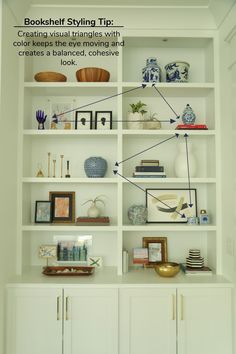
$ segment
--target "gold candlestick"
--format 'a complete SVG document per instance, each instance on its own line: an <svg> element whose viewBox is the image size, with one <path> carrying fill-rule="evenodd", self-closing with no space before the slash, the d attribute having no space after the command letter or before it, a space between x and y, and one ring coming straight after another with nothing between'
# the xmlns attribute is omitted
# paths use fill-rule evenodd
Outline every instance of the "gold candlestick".
<svg viewBox="0 0 236 354"><path fill-rule="evenodd" d="M61 161L61 179L63 176L63 161L64 155L60 155Z"/></svg>
<svg viewBox="0 0 236 354"><path fill-rule="evenodd" d="M50 162L51 154L49 151L48 156L48 177L50 177Z"/></svg>
<svg viewBox="0 0 236 354"><path fill-rule="evenodd" d="M56 176L56 161L57 160L53 159L53 178L57 177Z"/></svg>

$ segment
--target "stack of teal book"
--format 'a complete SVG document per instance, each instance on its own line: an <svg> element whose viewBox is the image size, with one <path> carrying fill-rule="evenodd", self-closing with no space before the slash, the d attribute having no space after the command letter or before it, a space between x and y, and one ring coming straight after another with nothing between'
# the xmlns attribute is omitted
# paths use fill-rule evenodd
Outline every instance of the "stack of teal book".
<svg viewBox="0 0 236 354"><path fill-rule="evenodd" d="M164 166L160 166L159 164L159 160L141 160L141 164L135 167L135 172L133 173L133 177L138 178L165 178L166 176L164 169Z"/></svg>

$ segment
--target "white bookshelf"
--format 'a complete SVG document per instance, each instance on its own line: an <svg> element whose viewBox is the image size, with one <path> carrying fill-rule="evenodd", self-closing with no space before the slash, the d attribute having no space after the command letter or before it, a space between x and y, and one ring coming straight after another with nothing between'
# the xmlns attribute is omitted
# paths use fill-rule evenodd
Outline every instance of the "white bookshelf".
<svg viewBox="0 0 236 354"><path fill-rule="evenodd" d="M160 31L148 30L144 35L139 30L124 33L125 47L120 49L120 56L102 62L100 58L95 66L99 66L109 69L112 75L109 83L76 83L74 68L58 68L53 66L53 59L43 59L44 67L58 71L68 70L65 73L69 81L64 83L43 83L33 82L34 73L41 71L42 65L39 59L26 58L22 66L22 78L20 86L20 98L21 104L19 128L19 183L18 188L19 206L17 253L18 273L22 273L25 267L40 265L40 261L37 257L37 247L43 243L51 243L55 234L72 235L91 233L94 237L93 255L104 256L105 266L115 266L118 274L122 274L122 249L127 248L131 253L133 247L140 247L142 236L167 236L170 260L184 261L188 248L193 247L200 248L209 265L220 274L221 264L220 249L221 245L220 196L221 192L219 178L220 162L218 157L219 145L220 120L217 111L218 88L217 67L214 57L218 45L213 32L203 31L201 35L192 31L190 35L179 29L178 37L174 31L167 31L165 37L170 39L165 43ZM198 198L198 211L206 208L211 217L211 222L208 226L177 224L150 224L139 226L129 224L127 210L131 204L145 204L145 193L113 173L115 162L120 161L177 133L179 138L161 146L120 165L119 172L133 182L139 184L144 188L188 188L188 178L177 178L174 174L173 165L178 142L187 132L194 146L194 152L198 159L199 170L196 177L191 179L191 188L197 188ZM185 131L175 130L176 124L162 123L162 130L128 130L125 121L129 105L140 100L146 103L149 111L157 112L159 119L176 119L173 113L149 82L146 87L122 94L121 93L142 85L141 74L146 58L152 56L157 57L162 68L166 63L179 59L190 62L190 76L189 83L155 83L157 87L180 116L187 103L191 104L196 114L198 122L207 124L209 129L202 131ZM76 216L85 215L87 206L82 206L84 200L103 194L107 196L105 213L111 217L111 225L98 227L67 225L42 225L34 224L34 204L36 200L48 200L48 193L53 190L76 191ZM91 103L85 110L100 111L112 110L114 122L112 130L50 130L47 122L45 131L38 131L34 112L40 108L50 113L51 102L69 102L76 108ZM153 158L158 157L165 168L168 176L164 179L132 178L132 172L142 158ZM108 161L108 171L105 178L94 179L86 177L83 166L84 160L91 156L102 156ZM48 177L40 178L35 177L38 163L42 164L43 171L47 177L47 151L57 158L57 178ZM65 154L64 160L70 160L71 170L71 178L59 178L59 154ZM113 95L111 99L92 104L92 103ZM81 66L87 65L81 61ZM178 243L176 254L175 247ZM164 68L162 72L164 78Z"/></svg>

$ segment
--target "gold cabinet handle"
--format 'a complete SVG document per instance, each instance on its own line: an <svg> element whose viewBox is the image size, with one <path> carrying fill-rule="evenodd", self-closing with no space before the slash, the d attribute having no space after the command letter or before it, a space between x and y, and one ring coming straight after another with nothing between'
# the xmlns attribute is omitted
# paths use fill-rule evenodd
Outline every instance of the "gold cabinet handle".
<svg viewBox="0 0 236 354"><path fill-rule="evenodd" d="M57 321L61 320L60 319L60 296L58 296L57 299Z"/></svg>
<svg viewBox="0 0 236 354"><path fill-rule="evenodd" d="M172 320L175 321L176 319L176 298L174 294L172 294Z"/></svg>
<svg viewBox="0 0 236 354"><path fill-rule="evenodd" d="M66 311L65 318L68 322L69 318L69 309L68 311L69 307L69 298L67 295L66 300Z"/></svg>
<svg viewBox="0 0 236 354"><path fill-rule="evenodd" d="M181 321L185 320L184 319L184 297L181 293L180 297L181 305Z"/></svg>

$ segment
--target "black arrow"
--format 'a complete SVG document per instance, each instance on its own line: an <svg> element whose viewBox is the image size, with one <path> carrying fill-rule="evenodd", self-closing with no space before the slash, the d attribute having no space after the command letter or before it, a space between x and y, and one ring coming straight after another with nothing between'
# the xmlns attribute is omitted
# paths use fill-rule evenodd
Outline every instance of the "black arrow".
<svg viewBox="0 0 236 354"><path fill-rule="evenodd" d="M64 114L66 114L77 110L82 109L89 106L93 105L97 103L102 102L109 99L116 97L120 95L122 95L135 90L142 88L144 89L147 86L143 84L142 85L128 90L117 94L112 95L96 101L84 105L71 110L66 111L59 114L56 116L58 117Z"/></svg>
<svg viewBox="0 0 236 354"><path fill-rule="evenodd" d="M131 120L133 121L129 120L112 120L112 122L155 122L155 119L154 121L152 120ZM168 123L172 124L176 122L176 120L170 119L168 120L158 120L158 122L167 123ZM57 115L55 113L52 118L53 118L58 121L62 122L62 121L57 119L57 117L62 116L60 115L65 114L69 112L70 111L62 113L61 113ZM83 126L85 122L90 123L90 120L83 119ZM66 122L74 122L74 120L66 120Z"/></svg>
<svg viewBox="0 0 236 354"><path fill-rule="evenodd" d="M117 170L113 170L114 175L118 175L129 182L131 184L137 188L138 188L147 194L152 197L156 200L164 205L169 209L172 209L172 207L171 207L167 204L149 192L147 191L137 184L131 181L126 177L120 174ZM175 212L181 216L181 218L185 218L186 217L185 214L181 214L181 213L175 210L174 212Z"/></svg>
<svg viewBox="0 0 236 354"><path fill-rule="evenodd" d="M168 102L161 92L160 91L160 90L156 88L155 84L152 85L152 86L159 94L169 107L175 115L178 120L180 117L175 111L172 107Z"/></svg>
<svg viewBox="0 0 236 354"><path fill-rule="evenodd" d="M189 201L190 199L189 207L191 208L193 206L191 198L191 191L190 176L189 160L188 151L188 134L186 134L188 133L184 134L186 146L186 150L187 166L188 179L189 193Z"/></svg>
<svg viewBox="0 0 236 354"><path fill-rule="evenodd" d="M150 147L145 149L140 152L137 153L126 159L122 161L118 162L118 165L131 159L134 157L135 157L149 150L154 148L155 147L164 143L165 142L170 140L174 138L178 138L179 136L180 135L176 133L175 135L160 142Z"/></svg>

